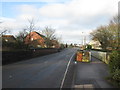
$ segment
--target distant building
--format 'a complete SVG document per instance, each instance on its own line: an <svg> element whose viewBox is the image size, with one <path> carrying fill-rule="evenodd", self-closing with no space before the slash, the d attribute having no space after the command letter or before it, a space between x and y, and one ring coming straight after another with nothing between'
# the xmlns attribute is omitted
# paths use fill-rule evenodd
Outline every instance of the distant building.
<svg viewBox="0 0 120 90"><path fill-rule="evenodd" d="M12 35L2 35L2 41L5 42L15 43L16 41L15 37Z"/></svg>
<svg viewBox="0 0 120 90"><path fill-rule="evenodd" d="M2 41L2 48L0 48L0 51L8 51L13 50L15 46L14 46L16 42L17 42L15 37L12 35L2 35L0 38L1 40L0 41Z"/></svg>
<svg viewBox="0 0 120 90"><path fill-rule="evenodd" d="M46 37L43 35L42 35L35 31L32 32L26 36L24 40L25 44L29 44L31 47L38 48L42 48L46 47L45 41Z"/></svg>
<svg viewBox="0 0 120 90"><path fill-rule="evenodd" d="M91 45L93 49L101 49L101 45L99 41L97 41L91 40L89 43L89 45Z"/></svg>

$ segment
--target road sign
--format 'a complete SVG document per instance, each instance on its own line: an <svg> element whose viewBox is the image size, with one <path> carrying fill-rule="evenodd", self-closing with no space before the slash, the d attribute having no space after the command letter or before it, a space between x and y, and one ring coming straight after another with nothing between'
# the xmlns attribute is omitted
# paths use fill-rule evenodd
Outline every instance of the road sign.
<svg viewBox="0 0 120 90"><path fill-rule="evenodd" d="M91 60L91 55L90 51L77 51L76 61L83 62L90 62Z"/></svg>

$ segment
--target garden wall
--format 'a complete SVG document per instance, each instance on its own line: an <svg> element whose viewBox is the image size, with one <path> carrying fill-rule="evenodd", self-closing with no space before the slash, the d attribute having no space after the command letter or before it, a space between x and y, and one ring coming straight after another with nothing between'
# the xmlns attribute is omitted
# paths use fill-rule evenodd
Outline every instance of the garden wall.
<svg viewBox="0 0 120 90"><path fill-rule="evenodd" d="M58 52L58 49L54 48L43 48L39 49L33 49L26 51L3 51L2 54L2 62L3 66L5 64L7 64L19 61L32 58L36 57L50 54Z"/></svg>
<svg viewBox="0 0 120 90"><path fill-rule="evenodd" d="M110 53L111 52L107 52L97 51L93 51L92 49L91 54L91 55L99 59L100 60L101 60L107 64L109 63Z"/></svg>

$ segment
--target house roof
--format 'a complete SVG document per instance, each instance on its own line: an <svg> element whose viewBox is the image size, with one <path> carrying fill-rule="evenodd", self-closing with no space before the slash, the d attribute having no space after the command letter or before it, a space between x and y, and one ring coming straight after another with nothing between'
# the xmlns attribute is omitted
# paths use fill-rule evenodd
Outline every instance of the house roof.
<svg viewBox="0 0 120 90"><path fill-rule="evenodd" d="M2 37L15 37L12 35L2 35Z"/></svg>
<svg viewBox="0 0 120 90"><path fill-rule="evenodd" d="M96 45L101 45L99 41L92 40L88 43L91 45L95 44Z"/></svg>
<svg viewBox="0 0 120 90"><path fill-rule="evenodd" d="M43 35L35 31L33 31L31 32L25 36L25 38L30 34L35 33L42 37L44 39L45 39L47 38Z"/></svg>
<svg viewBox="0 0 120 90"><path fill-rule="evenodd" d="M14 39L16 38L12 35L2 35L2 38L14 38Z"/></svg>
<svg viewBox="0 0 120 90"><path fill-rule="evenodd" d="M32 32L34 32L41 36L41 37L45 39L47 38L43 35L35 31Z"/></svg>

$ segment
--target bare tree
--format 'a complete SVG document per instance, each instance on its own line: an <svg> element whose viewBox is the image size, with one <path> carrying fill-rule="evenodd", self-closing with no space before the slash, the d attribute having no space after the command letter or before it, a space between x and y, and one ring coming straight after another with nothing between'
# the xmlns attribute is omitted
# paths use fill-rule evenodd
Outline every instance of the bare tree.
<svg viewBox="0 0 120 90"><path fill-rule="evenodd" d="M1 31L0 32L0 36L1 36L7 32L7 30L3 30L1 26L0 27ZM0 21L0 25L4 22Z"/></svg>
<svg viewBox="0 0 120 90"><path fill-rule="evenodd" d="M32 19L28 19L28 23L29 25L28 24L27 29L29 32L33 32L31 31L35 30L35 19L33 17Z"/></svg>
<svg viewBox="0 0 120 90"><path fill-rule="evenodd" d="M0 21L0 38L3 34L4 36L8 31L10 34L10 28L1 26L1 24L4 22Z"/></svg>
<svg viewBox="0 0 120 90"><path fill-rule="evenodd" d="M28 37L29 47L31 44L31 40L32 34L30 33L36 29L35 23L36 24L35 20L36 21L33 17L32 19L28 19L28 25L26 27L26 32L28 33Z"/></svg>
<svg viewBox="0 0 120 90"><path fill-rule="evenodd" d="M10 33L11 32L9 28L3 27L1 31L0 32L0 36L7 34L5 33Z"/></svg>
<svg viewBox="0 0 120 90"><path fill-rule="evenodd" d="M4 30L0 32L0 36L1 36L7 32L7 30Z"/></svg>
<svg viewBox="0 0 120 90"><path fill-rule="evenodd" d="M24 42L24 40L27 34L28 34L26 30L27 29L24 29L17 34L19 35L16 35L16 39L19 41Z"/></svg>
<svg viewBox="0 0 120 90"><path fill-rule="evenodd" d="M46 44L47 48L49 48L53 45L52 44L51 40L57 40L55 34L55 29L52 28L47 26L48 27L44 27L46 28L42 31L43 36L44 34L46 38Z"/></svg>
<svg viewBox="0 0 120 90"><path fill-rule="evenodd" d="M44 30L42 32L47 38L51 39L55 39L55 29L54 29L50 27L46 26Z"/></svg>

